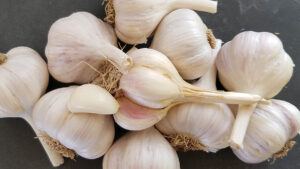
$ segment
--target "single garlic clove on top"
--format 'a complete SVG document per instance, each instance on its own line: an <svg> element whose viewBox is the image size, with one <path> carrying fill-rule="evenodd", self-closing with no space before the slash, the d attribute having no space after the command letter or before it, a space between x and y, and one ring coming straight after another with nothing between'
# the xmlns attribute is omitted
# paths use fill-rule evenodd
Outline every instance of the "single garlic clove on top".
<svg viewBox="0 0 300 169"><path fill-rule="evenodd" d="M245 136L244 143L244 148L239 150L233 149L234 153L238 158L247 163L259 163L273 157L274 159L285 156L288 150L292 147L294 143L289 141L297 135L300 129L300 113L298 109L293 105L287 102L279 100L272 99L270 105L258 104L252 116Z"/></svg>
<svg viewBox="0 0 300 169"><path fill-rule="evenodd" d="M33 120L39 130L43 131L45 136L49 136L51 139L58 140L61 144L67 148L75 151L79 155L85 158L90 159L95 159L102 156L108 149L111 145L113 141L114 137L114 124L111 116L105 115L93 114L88 112L80 113L71 113L68 109L67 104L72 94L77 87L72 87L57 89L48 93L41 98L37 103L34 108L32 116L33 116ZM54 149L57 148L54 144ZM61 153L64 155L64 152Z"/></svg>
<svg viewBox="0 0 300 169"><path fill-rule="evenodd" d="M270 99L279 93L284 86L288 83L293 73L294 63L290 57L283 48L282 43L278 37L271 33L265 32L260 32L246 31L248 32L243 32L235 36L232 41L225 43L219 53L216 62L219 73L220 80L226 89L233 91L242 92L260 95L264 98ZM242 144L249 120L252 113L256 106L254 103L250 105L240 105L239 109L230 140L232 147L238 148L244 148Z"/></svg>
<svg viewBox="0 0 300 169"><path fill-rule="evenodd" d="M144 0L129 0L131 1L123 0L113 0L113 5L115 12L115 30L118 37L123 41L128 44L135 44L146 43L148 38L152 33L165 15L166 15L172 11L181 8L185 8L208 12L212 13L216 13L217 9L217 2L210 0L163 0L165 1L157 0L146 1Z"/></svg>
<svg viewBox="0 0 300 169"><path fill-rule="evenodd" d="M68 109L73 113L81 113L85 112L99 114L114 114L118 111L119 107L119 104L111 94L107 91L99 86L91 84L86 84L76 88L71 95L68 104Z"/></svg>
<svg viewBox="0 0 300 169"><path fill-rule="evenodd" d="M122 137L115 143L113 145L106 154L103 160L103 169L180 169L179 159L176 153L167 141L155 128L151 128L141 131L135 132L131 132Z"/></svg>
<svg viewBox="0 0 300 169"><path fill-rule="evenodd" d="M105 64L106 59L120 70L119 71L123 73L126 72L131 65L131 59L123 52L117 48L117 39L112 27L90 13L84 12L78 12L67 17L60 19L53 24L49 30L48 41L45 52L48 60L48 67L51 74L54 78L62 82L67 82L65 83L74 82L83 84L90 82L95 79L98 74L93 68L98 69Z"/></svg>
<svg viewBox="0 0 300 169"><path fill-rule="evenodd" d="M196 79L205 74L213 64L214 58L213 54L215 46L215 39L212 33L206 26L201 19L197 13L191 10L187 9L179 9L174 11L169 14L162 20L157 29L154 35L154 38L150 47L161 52L167 56L172 62L176 68L183 79L190 80Z"/></svg>

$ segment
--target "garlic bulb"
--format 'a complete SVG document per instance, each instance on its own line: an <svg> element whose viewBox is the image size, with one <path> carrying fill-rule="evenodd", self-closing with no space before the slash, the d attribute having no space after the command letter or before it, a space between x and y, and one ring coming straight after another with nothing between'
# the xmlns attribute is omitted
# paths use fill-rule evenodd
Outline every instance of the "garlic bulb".
<svg viewBox="0 0 300 169"><path fill-rule="evenodd" d="M119 38L126 43L131 44L135 44L146 43L148 38L155 29L164 16L174 10L181 8L185 8L214 13L217 11L217 2L210 0L163 0L165 1L157 0L148 1L142 0L113 0L113 5L115 12L115 30L118 37Z"/></svg>
<svg viewBox="0 0 300 169"><path fill-rule="evenodd" d="M226 43L219 52L216 62L219 73L220 81L227 90L241 92L260 95L264 98L270 99L280 92L283 87L288 83L293 73L293 69L294 65L292 60L283 48L282 43L279 38L272 34L267 32L255 32L250 31L246 32L243 32L234 37L232 41ZM242 143L250 117L256 105L252 104L253 105L240 105L238 113L232 132L231 141L232 146L236 148L241 148L243 147Z"/></svg>
<svg viewBox="0 0 300 169"><path fill-rule="evenodd" d="M113 121L111 116L105 115L96 114L92 114L88 112L78 113L71 113L68 108L67 104L70 98L76 87L69 87L65 88L57 89L44 95L37 103L34 108L32 116L37 128L53 139L58 140L61 144L67 148L75 151L79 155L85 158L90 159L94 159L99 157L103 155L108 149L111 145L113 141L114 137L114 126Z"/></svg>
<svg viewBox="0 0 300 169"><path fill-rule="evenodd" d="M126 72L131 64L131 60L127 55L117 48L117 39L111 26L105 23L90 13L84 12L77 12L68 17L60 19L53 24L50 29L45 53L48 60L48 67L51 74L54 78L62 82L76 82L81 84L90 82L95 79L98 74L92 67L99 69L105 62L107 60L115 66L116 66L121 73Z"/></svg>
<svg viewBox="0 0 300 169"><path fill-rule="evenodd" d="M215 39L212 33L206 26L201 19L197 13L191 10L187 9L179 9L174 11L169 14L162 20L157 29L154 35L154 38L150 47L165 54L172 62L176 68L183 79L190 80L196 79L205 74L213 64L214 56L212 56L214 52L215 44Z"/></svg>
<svg viewBox="0 0 300 169"><path fill-rule="evenodd" d="M300 113L298 109L293 105L285 101L277 100L272 99L270 105L258 104L252 116L251 117L244 141L244 148L240 150L233 149L234 153L238 156L238 158L247 163L259 163L268 159L269 158L281 157L284 156L290 147L288 146L292 146L290 142L287 142L296 136L300 129ZM286 142L288 144L285 146Z"/></svg>
<svg viewBox="0 0 300 169"><path fill-rule="evenodd" d="M180 169L179 159L175 151L160 133L154 128L151 128L146 130L137 132L131 132L127 134L118 140L109 150L106 154L103 160L103 169Z"/></svg>
<svg viewBox="0 0 300 169"><path fill-rule="evenodd" d="M40 135L40 131L36 127L32 121L31 112L34 105L45 91L48 85L49 75L45 61L41 57L37 52L30 48L26 47L19 47L11 49L7 54L0 54L0 75L2 78L0 85L0 118L13 117L22 118L28 122L33 129L36 135ZM53 152L41 139L40 141L50 160L53 166L56 167L60 165L64 162L62 157L57 153Z"/></svg>
<svg viewBox="0 0 300 169"><path fill-rule="evenodd" d="M227 92L222 92L203 90L189 84L182 79L175 68L165 55L152 49L145 49L134 50L131 54L134 62L134 67L131 68L127 74L124 74L120 80L120 87L125 95L133 101L143 106L154 108L162 108L166 107L172 103L189 101L212 102L220 102L236 104L244 103L247 104L255 103L261 100L260 96L239 93Z"/></svg>
<svg viewBox="0 0 300 169"><path fill-rule="evenodd" d="M162 132L167 135L171 142L174 147L184 149L185 151L192 150L202 150L210 152L215 152L219 150L228 146L228 141L231 131L232 126L234 121L233 115L230 109L226 104L218 103L185 103L175 107L170 110L165 118L155 125ZM198 87L203 89L216 90L216 67L212 66L210 69L201 79L193 84ZM218 50L222 46L220 41L218 44ZM218 55L216 51L214 56Z"/></svg>

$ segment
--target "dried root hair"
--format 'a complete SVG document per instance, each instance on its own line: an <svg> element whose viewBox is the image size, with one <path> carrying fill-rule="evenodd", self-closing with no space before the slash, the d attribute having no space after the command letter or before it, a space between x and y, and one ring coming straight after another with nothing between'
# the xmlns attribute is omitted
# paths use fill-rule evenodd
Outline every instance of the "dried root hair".
<svg viewBox="0 0 300 169"><path fill-rule="evenodd" d="M216 39L214 35L212 30L211 29L207 29L206 32L207 39L212 49L215 49L216 47Z"/></svg>
<svg viewBox="0 0 300 169"><path fill-rule="evenodd" d="M272 156L273 160L272 163L274 163L278 158L282 158L281 159L286 156L287 156L288 151L292 149L296 142L294 141L289 141L291 140L287 141L283 148Z"/></svg>
<svg viewBox="0 0 300 169"><path fill-rule="evenodd" d="M0 65L5 63L7 60L7 56L3 54L0 53Z"/></svg>
<svg viewBox="0 0 300 169"><path fill-rule="evenodd" d="M113 0L103 0L102 5L106 6L105 7L106 18L105 16L104 20L105 21L110 24L113 25L115 22L115 11L113 5Z"/></svg>

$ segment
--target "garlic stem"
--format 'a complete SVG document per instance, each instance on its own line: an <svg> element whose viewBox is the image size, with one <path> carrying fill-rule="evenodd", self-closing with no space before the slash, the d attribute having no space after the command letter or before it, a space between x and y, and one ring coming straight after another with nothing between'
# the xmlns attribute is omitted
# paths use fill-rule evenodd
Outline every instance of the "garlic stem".
<svg viewBox="0 0 300 169"><path fill-rule="evenodd" d="M257 104L251 104L249 105L239 105L238 112L237 116L236 117L229 142L230 146L235 149L240 150L238 149L243 149L243 142L248 126L251 116L253 113L255 109Z"/></svg>
<svg viewBox="0 0 300 169"><path fill-rule="evenodd" d="M5 63L7 60L7 56L1 53L0 54L0 65Z"/></svg>
<svg viewBox="0 0 300 169"><path fill-rule="evenodd" d="M174 6L177 8L184 8L191 9L199 11L207 12L212 13L216 13L217 11L217 6L218 2L217 1L207 0L174 0Z"/></svg>
<svg viewBox="0 0 300 169"><path fill-rule="evenodd" d="M23 119L28 122L29 125L31 126L40 142L42 145L50 161L53 166L53 167L57 167L63 164L64 162L64 160L62 156L58 153L54 151L41 139L39 137L42 133L41 131L36 128L35 124L34 124L32 119L31 116L25 113L26 114L22 116Z"/></svg>

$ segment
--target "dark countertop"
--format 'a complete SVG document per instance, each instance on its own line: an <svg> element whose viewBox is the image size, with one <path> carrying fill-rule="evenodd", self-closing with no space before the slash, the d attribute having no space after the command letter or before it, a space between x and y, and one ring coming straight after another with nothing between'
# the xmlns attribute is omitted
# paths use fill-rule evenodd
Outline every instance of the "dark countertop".
<svg viewBox="0 0 300 169"><path fill-rule="evenodd" d="M278 32L287 52L291 55L296 65L293 78L287 86L276 98L288 101L300 108L300 92L298 89L300 82L300 44L300 0L219 0L218 14L214 15L201 13L202 18L209 28L212 28L216 36L226 42L232 39L234 35L242 31L246 30ZM102 18L104 17L103 7L101 7L101 0L0 0L0 52L6 52L13 47L22 46L27 46L36 50L44 57L44 49L47 39L47 33L51 24L60 17L64 17L76 11L88 11ZM38 140L34 139L34 134L29 126L26 122L20 119L0 119L0 169L51 169L52 167L47 158ZM200 152L179 153L180 160L182 169L248 169L252 168L259 169L300 169L300 144L296 144L284 159L279 159L273 164L267 162L255 165L246 164L237 159L229 149L222 150L216 154ZM87 160L80 158L76 158L76 161L68 160L58 169L101 169L102 163L102 158L97 160ZM49 86L49 90L66 85L57 83L52 79ZM117 134L118 138L125 131L117 127ZM300 138L298 135L295 140L300 142Z"/></svg>

